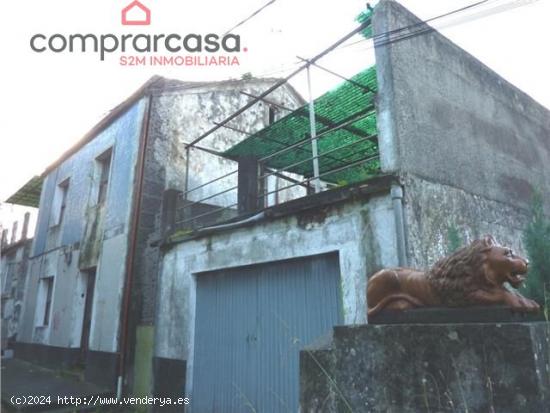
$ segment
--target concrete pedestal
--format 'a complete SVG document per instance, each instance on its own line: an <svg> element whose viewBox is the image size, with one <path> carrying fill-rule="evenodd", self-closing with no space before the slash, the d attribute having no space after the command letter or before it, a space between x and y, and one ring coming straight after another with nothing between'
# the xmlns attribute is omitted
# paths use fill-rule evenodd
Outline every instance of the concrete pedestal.
<svg viewBox="0 0 550 413"><path fill-rule="evenodd" d="M382 412L386 413L425 412L499 412L529 412L550 413L550 322L531 322L440 324L394 324L349 326L335 327L331 343L304 350L300 354L301 412Z"/></svg>

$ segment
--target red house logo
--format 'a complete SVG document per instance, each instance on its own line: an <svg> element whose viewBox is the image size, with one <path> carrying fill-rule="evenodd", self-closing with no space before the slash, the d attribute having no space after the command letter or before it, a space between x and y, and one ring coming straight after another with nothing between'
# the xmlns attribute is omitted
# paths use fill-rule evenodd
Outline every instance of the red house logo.
<svg viewBox="0 0 550 413"><path fill-rule="evenodd" d="M137 0L135 0L122 9L122 25L150 25L151 21L151 13L150 9L145 6Z"/></svg>

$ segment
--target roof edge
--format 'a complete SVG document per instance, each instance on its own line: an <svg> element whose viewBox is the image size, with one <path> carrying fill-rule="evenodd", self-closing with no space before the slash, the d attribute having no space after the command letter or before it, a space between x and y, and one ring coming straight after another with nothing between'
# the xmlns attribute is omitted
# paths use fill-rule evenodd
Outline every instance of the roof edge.
<svg viewBox="0 0 550 413"><path fill-rule="evenodd" d="M131 95L113 109L105 116L90 130L78 141L61 155L58 159L51 164L44 170L40 176L41 178L45 178L50 172L56 168L69 157L78 151L83 146L94 138L105 129L117 118L130 107L141 98L142 98L151 86L163 78L155 74Z"/></svg>
<svg viewBox="0 0 550 413"><path fill-rule="evenodd" d="M93 139L113 122L117 118L121 115L130 107L152 89L154 84L161 81L176 81L194 87L199 87L222 83L239 82L245 83L253 81L274 82L278 80L277 78L263 78L241 79L228 79L220 81L194 82L189 82L182 80L165 78L158 75L154 75L148 80L131 95L108 113L78 141L67 150L61 154L59 158L51 164L40 174L40 178L44 178L53 170L82 147ZM304 99L290 83L286 82L284 85L298 102L307 103Z"/></svg>

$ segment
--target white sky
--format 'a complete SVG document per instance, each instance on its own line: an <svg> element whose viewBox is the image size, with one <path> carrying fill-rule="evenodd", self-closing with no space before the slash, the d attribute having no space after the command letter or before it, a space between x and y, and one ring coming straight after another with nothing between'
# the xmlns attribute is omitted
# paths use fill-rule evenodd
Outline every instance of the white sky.
<svg viewBox="0 0 550 413"><path fill-rule="evenodd" d="M365 6L364 0L278 0L236 31L249 51L243 55L240 66L220 68L152 67L123 67L118 64L118 54L101 62L95 54L38 54L31 51L27 42L33 34L114 33L222 33L263 5L268 0L142 0L152 11L152 24L148 27L129 27L120 25L120 11L131 0L17 0L3 4L0 44L2 52L3 93L0 101L2 117L0 124L0 200L5 200L31 177L39 174L65 150L84 135L105 113L123 100L154 74L185 80L213 80L238 77L249 71L255 76L283 76L296 67L296 56L311 57L356 27L355 18ZM490 0L487 4L433 25L453 41L545 106L550 108L550 55L547 43L550 38L550 0ZM363 41L351 46L339 49L319 63L348 77L374 63L372 43ZM476 2L476 0L401 0L402 4L423 20ZM312 72L314 93L318 95L339 82L336 78L317 69ZM442 28L446 21L502 6L503 11L468 22ZM0 210L0 226L9 227L15 216L22 219L24 213L5 204ZM291 82L302 94L307 93L303 75ZM362 39L358 36L349 43Z"/></svg>

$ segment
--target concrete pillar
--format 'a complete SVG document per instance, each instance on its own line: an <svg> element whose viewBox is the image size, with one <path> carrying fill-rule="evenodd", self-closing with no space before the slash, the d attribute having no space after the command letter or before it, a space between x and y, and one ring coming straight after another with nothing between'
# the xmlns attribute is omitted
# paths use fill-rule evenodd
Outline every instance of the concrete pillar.
<svg viewBox="0 0 550 413"><path fill-rule="evenodd" d="M28 212L27 211L24 215L24 220L22 230L22 234L21 239L26 240L28 235L28 229L30 217L30 213Z"/></svg>
<svg viewBox="0 0 550 413"><path fill-rule="evenodd" d="M166 234L172 231L176 228L178 218L177 213L180 202L182 191L177 190L173 189L164 190L162 204L161 226L163 234ZM184 219L181 216L180 219Z"/></svg>
<svg viewBox="0 0 550 413"><path fill-rule="evenodd" d="M249 213L256 211L263 206L263 197L260 199L260 186L259 181L260 169L259 164L256 158L246 157L241 157L238 162L238 210L239 214Z"/></svg>
<svg viewBox="0 0 550 413"><path fill-rule="evenodd" d="M14 221L12 226L12 230L10 243L14 243L16 240L18 225L18 221Z"/></svg>

